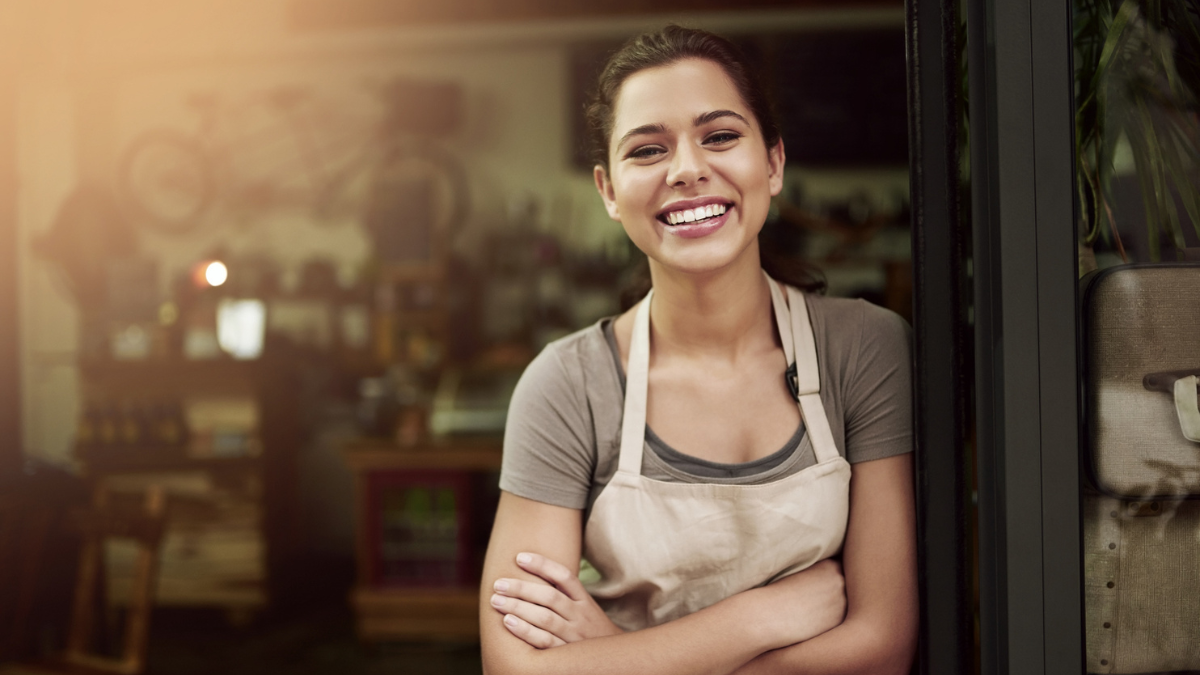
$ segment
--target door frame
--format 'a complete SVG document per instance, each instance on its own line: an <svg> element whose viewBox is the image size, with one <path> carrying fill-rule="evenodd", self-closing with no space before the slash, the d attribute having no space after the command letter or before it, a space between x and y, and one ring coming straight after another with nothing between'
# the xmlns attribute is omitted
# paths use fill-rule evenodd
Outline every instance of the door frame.
<svg viewBox="0 0 1200 675"><path fill-rule="evenodd" d="M983 675L1084 673L1081 531L1078 449L1077 247L1073 134L1074 100L1070 3L1029 0L967 0L973 230L976 407L978 446L981 665Z"/></svg>
<svg viewBox="0 0 1200 675"><path fill-rule="evenodd" d="M967 304L971 293L967 267L971 239L962 219L960 176L960 91L957 0L906 0L906 40L909 113L909 164L913 273L914 383L914 423L918 545L921 610L917 671L925 675L963 675L974 671L974 640L969 446L972 343Z"/></svg>

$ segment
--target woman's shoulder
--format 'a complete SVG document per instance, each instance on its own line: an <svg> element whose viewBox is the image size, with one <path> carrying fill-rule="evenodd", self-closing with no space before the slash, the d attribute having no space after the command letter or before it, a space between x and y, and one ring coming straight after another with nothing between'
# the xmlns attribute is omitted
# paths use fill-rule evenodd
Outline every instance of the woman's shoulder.
<svg viewBox="0 0 1200 675"><path fill-rule="evenodd" d="M612 318L605 318L547 344L526 368L521 380L527 386L536 386L540 389L551 391L563 385L573 388L584 384L590 371L594 370L595 361L609 353L603 329L604 323Z"/></svg>
<svg viewBox="0 0 1200 675"><path fill-rule="evenodd" d="M880 340L907 343L910 339L911 329L907 321L897 313L863 299L834 297L806 292L805 297L814 326L823 333L826 341L836 341L840 342L862 340L873 342Z"/></svg>
<svg viewBox="0 0 1200 675"><path fill-rule="evenodd" d="M605 347L601 321L547 344L526 368L510 400L506 425L500 488L523 497L568 508L581 509L585 507L596 457L595 420L590 391L595 371L592 354Z"/></svg>
<svg viewBox="0 0 1200 675"><path fill-rule="evenodd" d="M832 297L815 294L805 294L816 342L819 362L828 375L848 386L862 377L871 377L873 372L889 371L911 362L911 329L905 319L895 312L862 299Z"/></svg>
<svg viewBox="0 0 1200 675"><path fill-rule="evenodd" d="M606 348L606 339L604 333L605 324L612 321L616 317L605 317L589 325L557 339L547 344L534 360L575 360L591 358L598 349Z"/></svg>

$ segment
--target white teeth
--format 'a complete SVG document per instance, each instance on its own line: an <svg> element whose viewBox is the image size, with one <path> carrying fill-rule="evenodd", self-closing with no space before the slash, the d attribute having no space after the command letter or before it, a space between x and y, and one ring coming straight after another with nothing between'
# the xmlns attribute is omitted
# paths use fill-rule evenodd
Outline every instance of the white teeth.
<svg viewBox="0 0 1200 675"><path fill-rule="evenodd" d="M722 215L726 212L727 208L726 204L713 204L693 209L670 212L666 214L665 218L669 224L674 225L682 223L689 223L704 219Z"/></svg>

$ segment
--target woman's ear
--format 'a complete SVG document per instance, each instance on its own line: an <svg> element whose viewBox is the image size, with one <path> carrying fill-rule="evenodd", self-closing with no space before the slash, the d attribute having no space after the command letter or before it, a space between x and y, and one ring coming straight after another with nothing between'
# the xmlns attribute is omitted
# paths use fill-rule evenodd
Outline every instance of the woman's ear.
<svg viewBox="0 0 1200 675"><path fill-rule="evenodd" d="M596 164L593 170L596 187L605 204L605 207L611 219L616 221L620 221L619 209L616 203L613 189L606 170L601 164Z"/></svg>
<svg viewBox="0 0 1200 675"><path fill-rule="evenodd" d="M781 138L774 146L768 150L768 177L771 196L777 196L782 191L783 183L783 176L786 159L783 140Z"/></svg>

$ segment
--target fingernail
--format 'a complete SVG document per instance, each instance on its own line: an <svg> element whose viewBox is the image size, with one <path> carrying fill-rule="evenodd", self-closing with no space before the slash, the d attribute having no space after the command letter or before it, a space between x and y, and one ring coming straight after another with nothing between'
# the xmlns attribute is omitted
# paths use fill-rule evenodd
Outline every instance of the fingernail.
<svg viewBox="0 0 1200 675"><path fill-rule="evenodd" d="M502 607L505 603L505 598L496 594L491 597L491 604L496 607Z"/></svg>
<svg viewBox="0 0 1200 675"><path fill-rule="evenodd" d="M504 592L508 590L509 586L508 582L505 580L499 580L494 583L494 590L500 592Z"/></svg>
<svg viewBox="0 0 1200 675"><path fill-rule="evenodd" d="M521 553L517 555L516 560L518 564L527 564L531 562L531 558L530 554L526 553Z"/></svg>
<svg viewBox="0 0 1200 675"><path fill-rule="evenodd" d="M503 620L505 624L511 627L515 627L517 625L517 621L515 616L510 614L505 616Z"/></svg>

